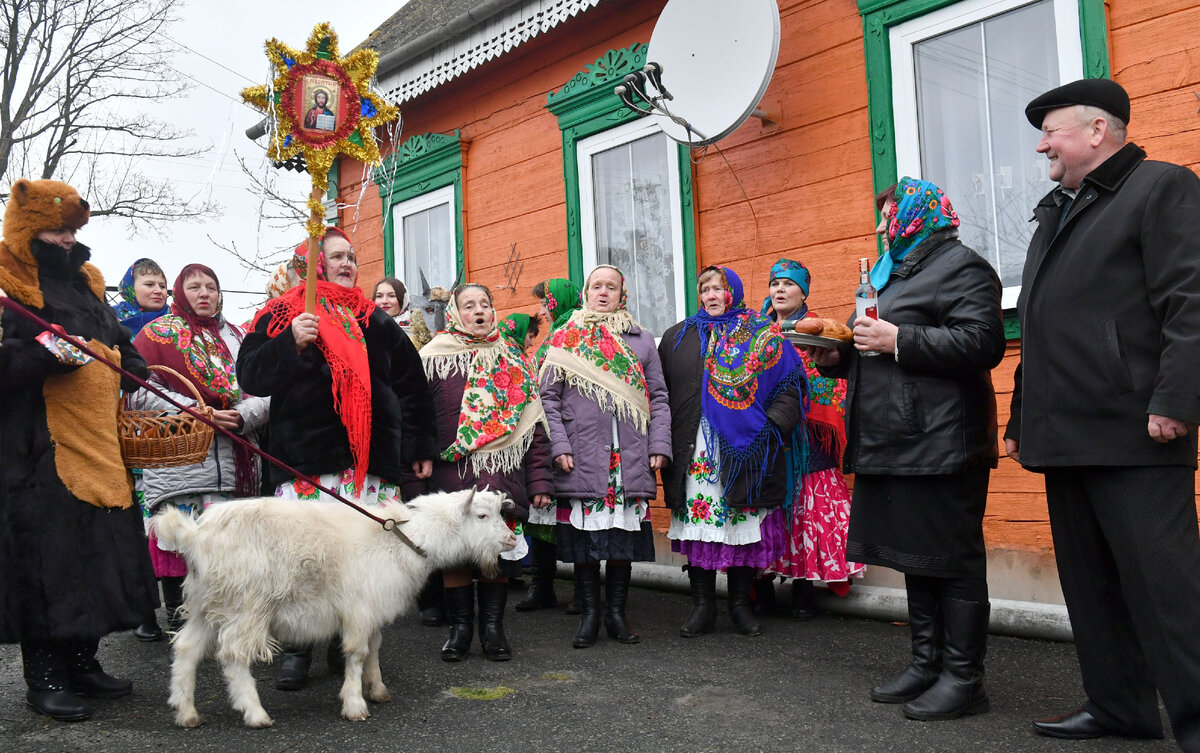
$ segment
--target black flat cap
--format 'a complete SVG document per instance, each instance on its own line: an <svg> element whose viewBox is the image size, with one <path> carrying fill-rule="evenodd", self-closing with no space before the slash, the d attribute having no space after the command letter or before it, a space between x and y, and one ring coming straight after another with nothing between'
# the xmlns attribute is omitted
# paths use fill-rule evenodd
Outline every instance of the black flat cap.
<svg viewBox="0 0 1200 753"><path fill-rule="evenodd" d="M1108 79L1082 79L1061 86L1046 92L1033 99L1025 108L1026 117L1034 127L1040 129L1045 115L1049 111L1067 106L1078 105L1086 105L1098 107L1121 119L1128 125L1130 114L1130 101L1127 92L1117 83Z"/></svg>

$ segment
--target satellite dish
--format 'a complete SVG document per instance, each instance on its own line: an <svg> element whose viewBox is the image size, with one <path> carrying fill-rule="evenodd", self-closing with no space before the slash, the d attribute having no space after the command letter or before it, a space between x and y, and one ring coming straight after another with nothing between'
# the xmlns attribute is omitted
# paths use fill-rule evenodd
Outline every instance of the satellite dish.
<svg viewBox="0 0 1200 753"><path fill-rule="evenodd" d="M774 71L780 42L780 18L776 0L669 0L659 17L650 42L645 69L629 75L615 90L627 106L656 118L663 131L674 140L693 145L711 144L730 134L756 112Z"/></svg>

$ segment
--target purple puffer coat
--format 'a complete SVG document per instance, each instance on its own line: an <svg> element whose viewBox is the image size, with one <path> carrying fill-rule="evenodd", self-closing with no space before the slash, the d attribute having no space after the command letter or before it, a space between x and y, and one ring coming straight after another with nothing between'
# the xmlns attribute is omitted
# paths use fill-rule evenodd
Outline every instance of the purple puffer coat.
<svg viewBox="0 0 1200 753"><path fill-rule="evenodd" d="M556 492L560 498L604 498L608 489L609 451L612 441L612 411L604 409L576 389L552 378L552 372L546 371L540 382L541 397L550 428L551 458L567 453L573 455L574 469L566 474L556 464L553 469ZM668 394L660 361L652 334L635 326L621 337L629 344L641 363L648 387L650 403L649 434L643 435L628 421L618 422L618 436L621 449L621 468L626 498L655 499L657 488L655 476L649 465L649 455L663 455L669 460L672 455Z"/></svg>

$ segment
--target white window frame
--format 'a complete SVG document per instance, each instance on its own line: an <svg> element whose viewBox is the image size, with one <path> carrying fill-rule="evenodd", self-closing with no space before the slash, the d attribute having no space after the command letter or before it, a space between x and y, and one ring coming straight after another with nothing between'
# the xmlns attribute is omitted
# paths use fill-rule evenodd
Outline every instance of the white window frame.
<svg viewBox="0 0 1200 753"><path fill-rule="evenodd" d="M399 277L406 276L406 260L404 244L404 218L444 204L447 216L450 235L450 247L448 252L451 256L451 269L457 269L457 250L458 241L454 215L455 209L455 185L448 185L395 204L392 208L392 222L394 265L395 274ZM440 281L430 280L430 285L448 284L452 281ZM416 285L420 280L410 282L406 280L407 285Z"/></svg>
<svg viewBox="0 0 1200 753"><path fill-rule="evenodd" d="M597 265L595 201L593 188L592 157L596 154L663 131L651 118L641 118L577 141L577 153L581 238L581 257L584 276ZM684 278L684 244L681 211L681 189L677 143L669 137L665 137L664 149L667 167L671 223L670 232L674 272L676 308L674 322L687 317L686 282Z"/></svg>
<svg viewBox="0 0 1200 753"><path fill-rule="evenodd" d="M1032 4L1038 0L965 0L892 27L889 31L897 175L922 178L917 95L913 49L916 44L938 35ZM1083 57L1078 0L1053 0L1060 81L1064 83L1083 78ZM1002 307L1006 310L1015 308L1021 286L1010 286L1003 289Z"/></svg>

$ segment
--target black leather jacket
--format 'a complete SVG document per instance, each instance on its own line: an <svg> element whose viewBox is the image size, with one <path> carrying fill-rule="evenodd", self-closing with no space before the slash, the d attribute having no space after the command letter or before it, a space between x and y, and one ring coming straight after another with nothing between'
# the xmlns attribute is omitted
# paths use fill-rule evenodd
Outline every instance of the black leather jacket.
<svg viewBox="0 0 1200 753"><path fill-rule="evenodd" d="M879 298L879 318L897 325L898 360L891 353L864 358L849 343L840 348L841 360L837 367L822 370L823 375L848 378L847 415L848 443L844 458L844 471L867 474L910 475L949 474L980 466L996 467L998 456L996 405L990 370L1000 363L1005 351L1000 281L991 264L961 243L952 231L932 235L897 265Z"/></svg>

